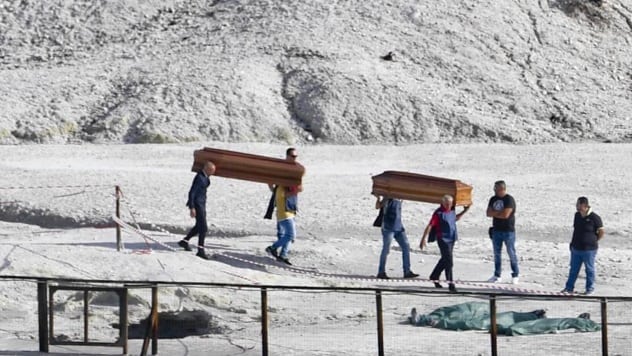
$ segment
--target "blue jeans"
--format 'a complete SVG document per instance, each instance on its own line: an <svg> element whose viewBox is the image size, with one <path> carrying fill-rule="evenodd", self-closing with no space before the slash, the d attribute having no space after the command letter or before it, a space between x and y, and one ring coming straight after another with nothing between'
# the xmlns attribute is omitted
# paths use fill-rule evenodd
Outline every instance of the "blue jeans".
<svg viewBox="0 0 632 356"><path fill-rule="evenodd" d="M296 230L294 218L289 218L277 222L277 241L271 247L276 250L281 247L280 257L286 258L290 248L290 244L296 236Z"/></svg>
<svg viewBox="0 0 632 356"><path fill-rule="evenodd" d="M518 259L516 254L515 243L515 232L511 231L499 231L493 230L493 237L494 263L495 267L494 274L497 278L501 276L502 268L501 252L503 243L505 244L507 252L509 256L512 273L512 277L518 277L519 275Z"/></svg>
<svg viewBox="0 0 632 356"><path fill-rule="evenodd" d="M388 255L390 251L390 246L394 237L401 248L402 252L403 266L403 273L405 274L410 271L410 248L408 240L405 231L396 231L386 230L382 229L383 244L379 262L378 273L385 273L385 267Z"/></svg>
<svg viewBox="0 0 632 356"><path fill-rule="evenodd" d="M570 269L565 288L568 291L573 291L575 283L580 271L582 263L584 264L586 276L586 291L590 292L594 291L595 275L595 258L598 250L578 250L571 247L570 250L571 255L570 262Z"/></svg>

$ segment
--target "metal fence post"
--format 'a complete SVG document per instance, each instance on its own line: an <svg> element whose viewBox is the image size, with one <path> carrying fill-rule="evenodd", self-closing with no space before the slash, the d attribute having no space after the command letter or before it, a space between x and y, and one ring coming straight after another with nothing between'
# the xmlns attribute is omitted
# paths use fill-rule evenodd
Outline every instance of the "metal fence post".
<svg viewBox="0 0 632 356"><path fill-rule="evenodd" d="M378 356L384 356L384 343L383 326L382 303L382 298L381 291L376 291L376 304L377 326L378 348Z"/></svg>
<svg viewBox="0 0 632 356"><path fill-rule="evenodd" d="M159 320L158 307L158 288L155 284L151 288L152 297L151 300L151 308L149 316L147 318L147 324L144 337L143 342L141 349L141 356L146 356L148 351L149 345L151 340L152 351L152 355L156 355L158 352L158 324Z"/></svg>
<svg viewBox="0 0 632 356"><path fill-rule="evenodd" d="M83 294L84 310L83 314L84 318L84 342L88 344L89 337L88 333L89 327L89 310L88 306L89 302L88 291L84 289Z"/></svg>
<svg viewBox="0 0 632 356"><path fill-rule="evenodd" d="M490 298L490 321L491 355L493 356L498 356L497 345L497 331L498 333L496 314L496 297L492 295Z"/></svg>
<svg viewBox="0 0 632 356"><path fill-rule="evenodd" d="M115 185L116 209L115 211L116 217L120 219L120 187L117 185L116 187ZM121 237L121 230L120 226L117 222L116 225L116 241L117 251L120 251L122 246Z"/></svg>
<svg viewBox="0 0 632 356"><path fill-rule="evenodd" d="M261 331L262 339L262 356L268 356L268 315L267 310L268 312L267 297L267 292L266 288L261 288L261 313L262 333Z"/></svg>
<svg viewBox="0 0 632 356"><path fill-rule="evenodd" d="M37 287L38 311L39 337L39 351L47 353L49 352L49 344L48 315L48 284L47 280L38 280Z"/></svg>
<svg viewBox="0 0 632 356"><path fill-rule="evenodd" d="M152 289L152 330L152 355L158 354L158 326L159 322L158 305L158 286L154 286Z"/></svg>
<svg viewBox="0 0 632 356"><path fill-rule="evenodd" d="M128 291L126 287L120 293L119 299L120 305L119 303L120 325L120 337L122 341L123 354L127 355L128 351Z"/></svg>
<svg viewBox="0 0 632 356"><path fill-rule="evenodd" d="M49 333L48 335L49 345L51 341L55 341L54 336L54 294L57 290L57 287L53 288L48 288L48 304L47 308L49 317L48 320L48 329Z"/></svg>
<svg viewBox="0 0 632 356"><path fill-rule="evenodd" d="M601 298L601 327L602 349L602 356L608 356L608 336L607 327L608 323L607 316L607 298Z"/></svg>

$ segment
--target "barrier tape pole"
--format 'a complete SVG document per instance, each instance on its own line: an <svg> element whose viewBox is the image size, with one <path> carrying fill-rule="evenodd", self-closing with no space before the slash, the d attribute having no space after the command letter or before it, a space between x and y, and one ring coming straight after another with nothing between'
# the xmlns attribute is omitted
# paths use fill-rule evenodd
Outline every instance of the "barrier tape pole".
<svg viewBox="0 0 632 356"><path fill-rule="evenodd" d="M117 184L115 187L115 195L116 199L115 208L115 213L116 217L120 219L120 197L121 193L120 188ZM116 236L117 248L117 252L120 252L121 248L121 229L119 224L116 224Z"/></svg>
<svg viewBox="0 0 632 356"><path fill-rule="evenodd" d="M134 225L135 225L137 230L142 232L142 230L136 219L136 215L140 215L137 212L133 211L133 210L131 206L131 202L124 198L122 190L121 191L119 186L119 194L121 198L120 200L124 202L128 212L133 221ZM140 253L147 253L151 254L152 250L150 245L147 239L143 236L146 248L145 250L140 250ZM119 217L120 219L120 214Z"/></svg>
<svg viewBox="0 0 632 356"><path fill-rule="evenodd" d="M148 234L133 227L121 219L120 219L115 216L113 216L113 221L122 228L135 233L146 239L150 240L165 248L170 251L175 252L178 250L174 248L159 241L148 235Z"/></svg>

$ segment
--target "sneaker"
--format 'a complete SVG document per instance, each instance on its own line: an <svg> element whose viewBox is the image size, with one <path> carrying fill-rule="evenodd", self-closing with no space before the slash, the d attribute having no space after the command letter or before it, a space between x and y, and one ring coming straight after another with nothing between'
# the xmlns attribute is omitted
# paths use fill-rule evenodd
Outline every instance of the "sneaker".
<svg viewBox="0 0 632 356"><path fill-rule="evenodd" d="M519 277L512 277L511 283L515 285L519 284Z"/></svg>
<svg viewBox="0 0 632 356"><path fill-rule="evenodd" d="M449 292L452 293L457 293L457 291L454 283L449 283Z"/></svg>
<svg viewBox="0 0 632 356"><path fill-rule="evenodd" d="M385 272L381 272L377 274L376 278L381 279L389 279L389 278L386 274Z"/></svg>
<svg viewBox="0 0 632 356"><path fill-rule="evenodd" d="M286 257L279 256L278 258L277 256L277 261L282 262L288 265L292 265L292 263L290 263L289 259ZM275 252L276 254L276 251Z"/></svg>
<svg viewBox="0 0 632 356"><path fill-rule="evenodd" d="M434 282L434 287L437 288L443 288L443 286L438 282Z"/></svg>
<svg viewBox="0 0 632 356"><path fill-rule="evenodd" d="M573 294L574 292L574 291L566 289L567 288L565 288L561 290L560 293Z"/></svg>
<svg viewBox="0 0 632 356"><path fill-rule="evenodd" d="M418 316L416 308L413 307L411 311L410 315L408 318L411 324L416 325L418 320Z"/></svg>
<svg viewBox="0 0 632 356"><path fill-rule="evenodd" d="M419 276L419 274L417 274L411 271L409 271L404 274L403 278L415 278Z"/></svg>
<svg viewBox="0 0 632 356"><path fill-rule="evenodd" d="M273 246L269 246L264 250L268 253L274 257L278 259L278 254L277 250L272 247Z"/></svg>
<svg viewBox="0 0 632 356"><path fill-rule="evenodd" d="M197 251L196 256L206 260L211 260L211 257L204 252L204 250L198 250L198 253Z"/></svg>
<svg viewBox="0 0 632 356"><path fill-rule="evenodd" d="M592 290L588 290L584 292L583 295L588 296L594 295L594 291Z"/></svg>
<svg viewBox="0 0 632 356"><path fill-rule="evenodd" d="M487 282L492 283L501 283L502 281L501 277L497 276L493 275L495 276L490 277L487 281Z"/></svg>
<svg viewBox="0 0 632 356"><path fill-rule="evenodd" d="M188 241L187 241L183 239L178 242L178 245L184 249L184 250L188 251L192 251L192 249L189 245Z"/></svg>

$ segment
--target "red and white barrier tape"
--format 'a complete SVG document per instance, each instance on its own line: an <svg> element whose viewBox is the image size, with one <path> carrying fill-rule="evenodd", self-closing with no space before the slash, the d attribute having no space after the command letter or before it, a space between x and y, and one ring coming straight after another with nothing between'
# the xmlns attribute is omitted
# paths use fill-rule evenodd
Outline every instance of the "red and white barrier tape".
<svg viewBox="0 0 632 356"><path fill-rule="evenodd" d="M271 267L287 271L293 273L320 278L355 281L359 282L400 283L433 283L437 282L442 283L446 281L438 281L429 279L417 278L399 278L379 279L376 277L357 277L333 274L306 270L294 267L263 263L229 255L219 252L214 253L218 255L227 258L254 265L265 268ZM540 290L506 286L492 283L484 283L475 281L455 280L455 285L460 285L476 287L482 287L490 289L514 292L526 294L551 295L569 295L564 293L545 291Z"/></svg>
<svg viewBox="0 0 632 356"><path fill-rule="evenodd" d="M113 221L121 227L127 230L135 233L146 239L150 240L165 248L170 251L175 252L178 250L174 248L157 240L146 233L136 228L135 228L119 218L115 216L113 216Z"/></svg>
<svg viewBox="0 0 632 356"><path fill-rule="evenodd" d="M32 189L56 189L77 188L81 188L112 187L112 185L103 185L100 184L96 185L48 185L26 186L16 186L0 187L0 190L11 190Z"/></svg>

